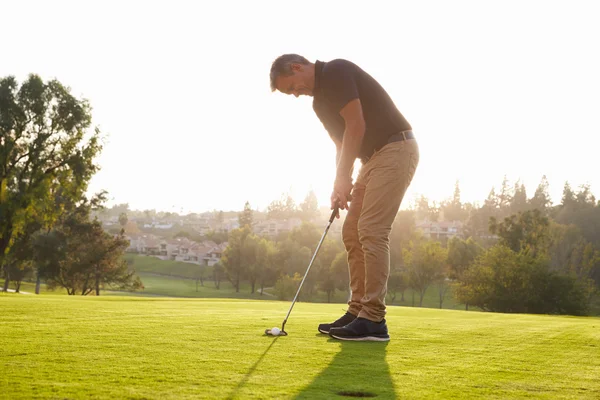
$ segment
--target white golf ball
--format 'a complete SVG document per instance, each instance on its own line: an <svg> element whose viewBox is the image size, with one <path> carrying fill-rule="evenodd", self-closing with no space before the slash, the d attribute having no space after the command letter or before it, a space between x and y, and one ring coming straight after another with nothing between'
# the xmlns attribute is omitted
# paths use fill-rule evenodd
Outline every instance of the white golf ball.
<svg viewBox="0 0 600 400"><path fill-rule="evenodd" d="M280 329L276 327L275 327L271 329L271 334L275 336L278 336L280 333Z"/></svg>

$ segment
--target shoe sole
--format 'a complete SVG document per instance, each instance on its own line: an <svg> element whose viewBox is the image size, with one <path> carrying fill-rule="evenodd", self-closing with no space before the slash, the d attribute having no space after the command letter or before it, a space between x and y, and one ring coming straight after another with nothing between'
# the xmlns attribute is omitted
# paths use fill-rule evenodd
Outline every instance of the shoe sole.
<svg viewBox="0 0 600 400"><path fill-rule="evenodd" d="M389 336L385 337L369 336L359 337L348 337L336 336L335 334L331 334L330 336L336 339L342 340L353 341L375 341L380 342L389 341L390 337Z"/></svg>
<svg viewBox="0 0 600 400"><path fill-rule="evenodd" d="M323 329L318 329L319 332L323 334L329 334L329 331L321 330Z"/></svg>

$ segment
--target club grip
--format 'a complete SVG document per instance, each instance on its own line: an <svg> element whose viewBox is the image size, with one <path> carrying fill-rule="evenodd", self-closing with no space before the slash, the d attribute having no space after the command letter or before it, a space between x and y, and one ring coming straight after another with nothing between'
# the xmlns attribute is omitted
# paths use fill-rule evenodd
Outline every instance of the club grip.
<svg viewBox="0 0 600 400"><path fill-rule="evenodd" d="M329 220L330 225L334 220L336 216L339 211L339 208L337 207L335 207L333 211Z"/></svg>

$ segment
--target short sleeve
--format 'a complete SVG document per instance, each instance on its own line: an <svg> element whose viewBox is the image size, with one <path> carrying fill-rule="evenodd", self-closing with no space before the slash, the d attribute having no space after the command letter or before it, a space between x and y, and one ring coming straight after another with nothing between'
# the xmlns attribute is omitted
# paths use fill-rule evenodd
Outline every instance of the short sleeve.
<svg viewBox="0 0 600 400"><path fill-rule="evenodd" d="M359 98L359 94L352 67L344 62L338 61L333 61L327 66L326 77L326 81L327 83L324 88L324 95L326 99L338 114L347 103L354 99Z"/></svg>

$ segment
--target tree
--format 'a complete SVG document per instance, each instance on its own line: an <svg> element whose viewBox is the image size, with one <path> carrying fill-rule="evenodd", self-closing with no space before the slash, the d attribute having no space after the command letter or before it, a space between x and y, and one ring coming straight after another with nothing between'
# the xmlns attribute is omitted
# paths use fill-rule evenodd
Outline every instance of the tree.
<svg viewBox="0 0 600 400"><path fill-rule="evenodd" d="M436 207L435 203L431 206L430 206L428 198L423 195L421 195L417 201L416 214L416 218L419 220L428 220L433 222L438 221L440 209Z"/></svg>
<svg viewBox="0 0 600 400"><path fill-rule="evenodd" d="M222 265L226 274L227 278L232 284L236 290L236 293L239 292L240 284L244 272L243 255L243 248L246 237L250 234L250 228L247 224L242 227L231 231L228 240L228 245L223 252L221 260Z"/></svg>
<svg viewBox="0 0 600 400"><path fill-rule="evenodd" d="M529 201L531 208L538 209L545 215L552 204L549 193L549 186L548 181L546 175L544 175L533 196Z"/></svg>
<svg viewBox="0 0 600 400"><path fill-rule="evenodd" d="M250 202L246 201L243 212L238 215L238 220L240 228L245 228L243 227L247 226L251 228L253 227L253 211L250 206Z"/></svg>
<svg viewBox="0 0 600 400"><path fill-rule="evenodd" d="M224 269L221 263L219 262L213 265L213 282L215 286L216 289L220 289L220 283L223 275Z"/></svg>
<svg viewBox="0 0 600 400"><path fill-rule="evenodd" d="M316 245L317 246L322 234L319 231L315 225L309 222L304 222L299 226L294 228L289 234L289 238L296 243L301 247L306 247L312 250L316 249Z"/></svg>
<svg viewBox="0 0 600 400"><path fill-rule="evenodd" d="M288 194L282 194L281 199L272 201L267 208L267 219L277 219L282 220L289 219L295 216L297 211L294 199Z"/></svg>
<svg viewBox="0 0 600 400"><path fill-rule="evenodd" d="M503 222L498 223L494 217L490 221L490 232L499 236L501 244L516 252L524 251L528 251L534 254L545 251L547 247L549 236L549 221L547 217L543 216L539 208L505 218Z"/></svg>
<svg viewBox="0 0 600 400"><path fill-rule="evenodd" d="M139 277L135 276L135 271L130 271L123 255L130 242L121 234L114 236L105 232L97 219L90 221L91 202L86 201L68 213L58 226L48 233L40 233L33 244L33 258L40 266L40 274L45 277L46 282L50 288L64 287L69 295L81 294L87 295L93 292L98 296L102 289L111 288L121 290L136 290L143 287Z"/></svg>
<svg viewBox="0 0 600 400"><path fill-rule="evenodd" d="M485 311L513 313L528 313L585 315L588 311L588 288L580 285L574 277L555 273L548 270L548 261L546 257L522 251L517 253L505 245L499 244L494 246L477 259L465 275L455 294L460 301L474 305Z"/></svg>
<svg viewBox="0 0 600 400"><path fill-rule="evenodd" d="M448 272L448 277L456 282L461 282L466 272L476 258L483 253L483 248L470 237L466 241L457 237L452 237L448 243L448 257L447 261L449 269ZM465 309L468 310L468 303L465 304Z"/></svg>
<svg viewBox="0 0 600 400"><path fill-rule="evenodd" d="M507 213L509 209L512 202L512 198L510 192L510 188L508 180L505 174L503 179L499 195L497 196L498 202L498 207L502 214Z"/></svg>
<svg viewBox="0 0 600 400"><path fill-rule="evenodd" d="M510 213L515 214L522 212L527 211L529 207L528 205L526 189L524 185L518 180L514 187L514 191L510 203L510 208L509 206Z"/></svg>
<svg viewBox="0 0 600 400"><path fill-rule="evenodd" d="M389 239L390 251L390 264L392 269L397 268L402 268L404 265L403 250L414 235L416 230L415 211L411 210L401 210L397 214L392 226Z"/></svg>
<svg viewBox="0 0 600 400"><path fill-rule="evenodd" d="M241 251L241 262L243 271L242 272L243 276L249 281L251 288L251 293L254 294L256 283L260 275L260 267L258 263L257 257L259 250L259 244L260 238L253 233L249 233L243 241Z"/></svg>
<svg viewBox="0 0 600 400"><path fill-rule="evenodd" d="M274 285L277 277L277 272L274 266L274 262L276 251L275 245L270 241L262 237L259 242L257 248L256 260L258 271L257 271L260 288L261 297L264 293L265 285Z"/></svg>
<svg viewBox="0 0 600 400"><path fill-rule="evenodd" d="M349 294L350 293L349 278L349 267L347 257L347 252L344 250L338 252L331 264L331 271L332 277L335 282L335 288L340 291L344 291Z"/></svg>
<svg viewBox="0 0 600 400"><path fill-rule="evenodd" d="M447 221L465 221L467 217L466 211L463 207L461 200L461 196L460 192L459 181L456 181L455 186L454 193L451 201L443 203L441 209L443 215L443 219Z"/></svg>
<svg viewBox="0 0 600 400"><path fill-rule="evenodd" d="M410 285L420 293L420 299L419 306L422 306L423 298L426 291L429 286L443 277L444 268L447 258L447 250L441 246L440 242L423 241L411 242L405 252L404 256L408 270Z"/></svg>
<svg viewBox="0 0 600 400"><path fill-rule="evenodd" d="M69 89L55 79L46 83L37 75L31 74L19 89L16 79L11 76L0 79L0 221L0 266L4 266L17 236L26 229L27 225L36 221L46 228L52 227L62 210L54 204L56 193L60 192L64 198L79 199L85 193L89 181L98 168L92 161L101 150L99 129L95 129L86 142L85 137L91 124L91 109L88 101L78 99L71 95Z"/></svg>
<svg viewBox="0 0 600 400"><path fill-rule="evenodd" d="M388 281L388 291L391 295L391 304L394 304L398 291L401 295L400 301L404 303L404 294L406 290L409 286L409 277L408 273L404 270L399 268L395 268L391 270L391 272Z"/></svg>
<svg viewBox="0 0 600 400"><path fill-rule="evenodd" d="M318 202L317 197L314 191L310 190L301 204L300 202L300 214L299 212L300 218L304 221L310 221L319 216Z"/></svg>
<svg viewBox="0 0 600 400"><path fill-rule="evenodd" d="M123 212L119 216L119 222L122 228L125 228L128 222L128 218L127 214Z"/></svg>
<svg viewBox="0 0 600 400"><path fill-rule="evenodd" d="M313 268L316 268L316 273L311 275L310 272L305 282L316 280L311 278L314 276L318 282L318 288L326 292L328 304L335 292L339 278L338 274L339 272L334 268L340 268L339 264L334 266L334 262L340 253L340 250L334 241L330 239L326 239L323 243L316 259L315 260ZM314 282L311 286L314 287Z"/></svg>

